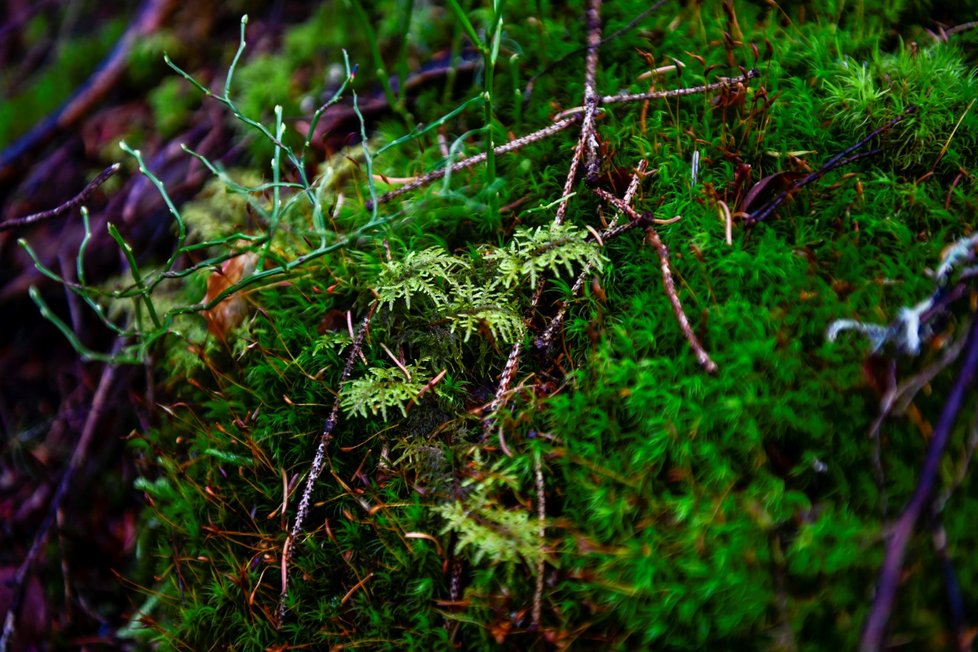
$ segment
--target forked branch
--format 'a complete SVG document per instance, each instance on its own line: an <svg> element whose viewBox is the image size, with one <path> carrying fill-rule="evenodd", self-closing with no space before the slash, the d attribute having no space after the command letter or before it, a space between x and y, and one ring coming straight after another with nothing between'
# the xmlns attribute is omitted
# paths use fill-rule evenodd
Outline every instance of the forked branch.
<svg viewBox="0 0 978 652"><path fill-rule="evenodd" d="M646 227L646 237L649 244L653 246L659 258L664 288L671 304L679 326L702 367L709 373L714 373L718 371L718 367L705 350L694 333L677 294L670 266L668 249L659 236L654 227L650 225ZM625 213L633 220L639 220L643 217L630 206L618 198L602 189L598 188L593 191L602 199Z"/></svg>

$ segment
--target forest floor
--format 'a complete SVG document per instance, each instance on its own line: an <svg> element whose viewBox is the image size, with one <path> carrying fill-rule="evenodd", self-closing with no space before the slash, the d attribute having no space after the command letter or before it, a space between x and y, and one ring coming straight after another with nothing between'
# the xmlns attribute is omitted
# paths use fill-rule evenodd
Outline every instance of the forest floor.
<svg viewBox="0 0 978 652"><path fill-rule="evenodd" d="M0 567L1 649L677 649L970 649L978 628L978 492L970 464L978 443L978 231L977 2L717 2L429 3L407 0L330 4L146 0L132 3L8 3L0 17Z"/></svg>

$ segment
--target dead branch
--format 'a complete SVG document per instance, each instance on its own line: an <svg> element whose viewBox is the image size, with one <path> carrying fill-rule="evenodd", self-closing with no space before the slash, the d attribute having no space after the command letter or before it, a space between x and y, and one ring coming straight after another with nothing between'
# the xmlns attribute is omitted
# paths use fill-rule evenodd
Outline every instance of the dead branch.
<svg viewBox="0 0 978 652"><path fill-rule="evenodd" d="M819 179L829 172L860 159L877 154L880 150L876 149L860 153L855 153L872 140L898 124L906 117L916 111L916 107L909 107L904 113L885 125L876 129L853 145L827 160L819 169L804 177L751 213L746 218L749 224L753 224L765 219L775 212L790 196L805 186Z"/></svg>
<svg viewBox="0 0 978 652"><path fill-rule="evenodd" d="M654 99L666 99L696 94L728 87L759 76L758 70L750 70L746 74L733 78L722 78L717 82L689 88L638 94L613 95L597 97L592 114L592 121L597 112L597 108L606 104L610 105ZM587 119L588 111L586 105L563 112L567 117L548 126L493 149L494 155L500 155L515 151L527 145L553 136L577 121ZM431 183L451 173L486 162L487 154L483 152L417 178L410 182L377 198L376 205L384 204L400 196ZM564 198L570 194L587 140L582 124L582 138L575 149L564 190ZM565 200L558 209L558 223L563 220L567 204ZM368 210L373 210L375 203L369 199L365 205ZM586 133L592 133L597 143L593 128Z"/></svg>
<svg viewBox="0 0 978 652"><path fill-rule="evenodd" d="M542 335L535 340L535 347L542 349L549 348L557 331L561 326L569 305L569 301L562 301L556 314ZM646 174L647 162L643 159L639 163L627 189L623 200L626 204L630 205L638 189L641 178ZM571 291L571 297L579 296L584 284L593 267L588 263L578 276ZM606 240L610 236L616 235L617 223L622 213L618 210L601 238ZM635 223L630 221L626 226Z"/></svg>
<svg viewBox="0 0 978 652"><path fill-rule="evenodd" d="M536 484L537 500L538 535L541 547L543 547L546 533L546 504L545 487L542 466L541 454L538 449L535 453L534 466L534 472ZM537 566L537 571L531 617L531 628L535 630L539 629L542 611L542 600L544 585L545 561L544 553L542 551Z"/></svg>
<svg viewBox="0 0 978 652"><path fill-rule="evenodd" d="M74 197L54 208L22 217L8 220L0 224L0 232L16 228L27 226L51 219L69 211L85 202L95 190L117 172L121 168L121 163L115 163L104 170L94 179L90 182Z"/></svg>
<svg viewBox="0 0 978 652"><path fill-rule="evenodd" d="M527 106L535 86L536 80L550 72L569 58L590 50L589 46L585 45L570 52L552 61L545 67L530 78L523 91L523 105ZM642 20L665 4L666 0L659 0L638 14L628 24L600 40L599 46L612 41L635 28Z"/></svg>
<svg viewBox="0 0 978 652"><path fill-rule="evenodd" d="M978 374L978 316L973 316L965 346L964 360L957 377L948 395L927 450L920 479L909 502L891 530L886 547L885 558L881 569L875 598L863 629L860 645L862 652L875 652L882 649L892 609L900 583L907 546L918 522L933 503L941 460L966 395L969 390L973 390Z"/></svg>
<svg viewBox="0 0 978 652"><path fill-rule="evenodd" d="M278 612L278 626L281 627L285 617L288 594L288 564L292 556L295 541L303 531L303 525L308 513L313 490L325 464L329 445L333 437L333 432L339 419L340 399L338 390L330 412L325 422L319 442L306 482L292 529L283 546L282 557L282 582ZM362 321L350 348L339 382L340 386L350 377L356 360L360 354L372 313L372 309Z"/></svg>
<svg viewBox="0 0 978 652"><path fill-rule="evenodd" d="M576 179L577 171L585 151L587 151L586 175L589 179L596 177L598 168L597 155L598 145L595 125L595 121L599 99L596 90L596 73L598 62L598 47L600 43L601 26L600 15L601 0L590 0L586 13L587 35L587 55L585 63L584 84L584 115L578 141L574 151L563 189L562 197L569 197ZM559 206L553 224L560 225L564 219L569 202L564 200ZM540 294L539 289L535 296Z"/></svg>
<svg viewBox="0 0 978 652"><path fill-rule="evenodd" d="M606 105L644 101L654 99L668 99L703 93L730 87L746 82L759 76L760 72L754 68L737 77L727 78L721 78L716 82L698 86L664 91L655 91L643 93L610 95L601 97L599 102L602 106Z"/></svg>
<svg viewBox="0 0 978 652"><path fill-rule="evenodd" d="M45 542L71 486L75 476L88 456L88 451L94 437L99 420L103 413L108 396L116 377L117 367L108 363L103 370L81 433L49 506L47 513L39 528L25 557L18 568L14 577L12 591L13 596L5 617L0 642L0 652L6 652L8 644L15 632L16 621L24 596L27 578ZM124 338L118 338L113 347L111 355L116 356L123 348Z"/></svg>
<svg viewBox="0 0 978 652"><path fill-rule="evenodd" d="M50 142L58 133L73 126L82 118L91 113L93 108L116 86L125 73L133 47L149 36L159 31L169 16L179 4L173 0L143 0L137 16L106 58L66 103L5 149L0 154L0 181L8 179L17 169L17 164L27 155Z"/></svg>
<svg viewBox="0 0 978 652"><path fill-rule="evenodd" d="M647 242L652 245L659 257L664 288L672 306L674 314L685 337L696 355L701 366L709 373L714 373L718 371L718 367L702 346L692 329L677 294L670 267L668 250L653 226L647 226L646 231ZM620 199L600 188L595 188L594 192L601 198L625 213L633 220L643 219L641 215Z"/></svg>
<svg viewBox="0 0 978 652"><path fill-rule="evenodd" d="M484 152L459 161L446 168L439 169L417 178L401 187L386 193L377 198L376 205L383 204L406 193L429 184L443 177L449 172L454 173L460 170L477 165L486 161L488 155ZM500 155L511 152L558 133L581 119L581 115L574 115L564 119L560 120L546 127L497 147L493 150L496 155ZM367 210L373 210L374 202L368 200L366 206Z"/></svg>
<svg viewBox="0 0 978 652"><path fill-rule="evenodd" d="M598 173L598 143L595 131L595 116L597 111L598 97L596 90L596 74L598 62L598 50L601 40L601 23L600 16L601 0L590 0L586 14L587 34L587 51L585 72L584 95L585 115L582 127L581 141L586 143L587 154L585 170L586 178L592 180L596 178Z"/></svg>
<svg viewBox="0 0 978 652"><path fill-rule="evenodd" d="M593 165L595 176L597 172L597 151L598 147L594 124L597 110L598 98L595 87L601 27L600 16L601 0L589 0L586 18L588 35L587 40L588 50L585 65L584 97L585 107L580 136L574 151L562 195L565 199L570 196L584 151L587 149L589 166ZM500 379L495 395L489 407L483 426L483 436L487 437L493 422L493 415L503 404L509 387L516 372L523 343L521 338L514 343ZM527 314L532 316L539 304L546 281L540 278L531 299ZM555 216L554 225L560 225L564 219L569 202L565 200L560 203Z"/></svg>

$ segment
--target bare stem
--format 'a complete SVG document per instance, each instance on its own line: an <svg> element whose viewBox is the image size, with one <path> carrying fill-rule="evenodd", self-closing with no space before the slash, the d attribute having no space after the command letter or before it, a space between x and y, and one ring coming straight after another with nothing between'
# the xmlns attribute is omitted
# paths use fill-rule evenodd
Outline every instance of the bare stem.
<svg viewBox="0 0 978 652"><path fill-rule="evenodd" d="M650 225L646 229L646 237L649 244L653 246L659 258L664 288L672 306L676 318L682 332L696 355L701 366L709 373L714 373L718 371L718 367L712 360L699 341L692 329L677 294L670 266L668 249L657 233L654 227ZM594 192L601 198L625 213L633 220L639 220L643 217L626 203L600 188L595 188Z"/></svg>
<svg viewBox="0 0 978 652"><path fill-rule="evenodd" d="M535 454L534 465L534 471L536 484L537 498L538 535L541 549L544 545L546 530L545 524L546 516L546 506L545 487L542 466L541 452L537 450ZM545 562L544 551L542 551L537 565L537 570L531 617L531 628L535 630L539 629L542 612L542 600L544 585Z"/></svg>
<svg viewBox="0 0 978 652"><path fill-rule="evenodd" d="M562 301L556 314L544 332L535 342L537 348L545 349L550 347L556 333L561 326L569 305L569 301ZM643 159L639 163L627 189L623 200L626 205L630 205L638 189L641 179L645 174L647 167L647 162ZM585 281L592 269L592 265L588 262L577 278L571 292L572 297L578 296L582 289ZM614 231L622 212L618 210L602 237L603 240L609 235L615 235Z"/></svg>
<svg viewBox="0 0 978 652"><path fill-rule="evenodd" d="M74 197L52 209L28 215L24 217L8 220L0 224L0 232L33 224L48 220L69 211L85 202L97 188L106 181L120 169L121 164L117 163L108 167L89 183Z"/></svg>
<svg viewBox="0 0 978 652"><path fill-rule="evenodd" d="M6 652L9 642L15 632L16 618L23 601L26 580L41 550L77 472L85 460L97 429L97 425L102 414L116 375L117 367L112 364L106 364L91 402L91 408L88 413L81 433L49 506L47 513L39 528L25 557L17 569L13 579L12 597L4 620L2 634L0 634L0 652ZM124 338L119 337L115 342L111 355L117 355L123 348Z"/></svg>
<svg viewBox="0 0 978 652"><path fill-rule="evenodd" d="M602 96L599 101L601 105L636 102L654 99L666 99L702 93L729 87L742 83L759 76L759 70L752 69L743 75L731 78L721 78L716 82L698 86L664 91L657 91L634 94L625 94Z"/></svg>
<svg viewBox="0 0 978 652"><path fill-rule="evenodd" d="M584 99L585 113L581 137L586 143L587 156L585 170L586 179L595 179L598 173L599 164L598 159L598 143L596 135L595 120L599 99L596 90L596 74L598 62L598 51L601 41L601 21L600 16L601 0L590 0L586 14L587 32L587 51L585 71Z"/></svg>
<svg viewBox="0 0 978 652"><path fill-rule="evenodd" d="M308 513L313 490L326 462L328 447L333 437L333 432L339 419L340 397L338 392L329 415L326 419L316 452L308 475L292 529L283 547L282 558L282 584L278 609L278 623L280 627L284 621L288 591L288 564L293 554L295 541L303 531L303 525ZM349 378L356 360L360 354L372 313L371 311L362 321L350 348L340 379L340 385Z"/></svg>
<svg viewBox="0 0 978 652"><path fill-rule="evenodd" d="M967 392L973 390L978 372L978 315L973 315L965 347L964 359L957 378L948 395L928 447L920 479L912 497L892 529L887 544L884 562L881 570L876 595L862 633L860 648L863 652L875 652L882 649L891 612L901 580L906 549L917 523L933 501L942 458L956 420Z"/></svg>
<svg viewBox="0 0 978 652"><path fill-rule="evenodd" d="M448 167L439 169L418 178L411 182L378 197L376 201L377 205L383 204L411 191L429 184L443 177L449 172L454 173L460 170L480 164L487 160L487 154L483 152L455 163ZM582 116L574 115L556 122L544 128L497 147L493 150L496 156L517 150L530 144L551 136L580 120ZM368 201L366 206L368 210L372 210L374 206L373 202Z"/></svg>

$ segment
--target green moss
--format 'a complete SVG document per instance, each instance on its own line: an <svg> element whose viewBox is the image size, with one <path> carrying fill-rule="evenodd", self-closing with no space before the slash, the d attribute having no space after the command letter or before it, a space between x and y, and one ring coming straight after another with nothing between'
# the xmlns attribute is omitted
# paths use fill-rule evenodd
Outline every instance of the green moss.
<svg viewBox="0 0 978 652"><path fill-rule="evenodd" d="M952 44L908 45L929 3L812 3L789 11L738 1L730 14L708 3L661 9L601 47L600 91L645 91L646 50L657 66L678 58L686 67L656 80L656 88L697 85L739 65L760 67L761 77L741 91L610 109L599 119L604 158L598 183L621 193L640 158L657 171L644 180L635 206L676 222L656 228L669 248L677 292L695 331L721 371L703 374L662 290L660 261L637 230L598 246L588 233L611 215L579 182L564 226L551 227L576 136L572 130L498 160L495 180L480 168L462 170L371 215L362 206L370 191L369 170L395 177L422 174L444 164L434 130L420 129L393 147L344 172L334 160L307 186L258 186L255 172L223 177L183 210L194 255L211 262L185 275L187 310L229 251L256 250L281 269L248 289L248 317L219 341L197 324L169 331L158 380L172 399L159 426L133 443L147 470L137 486L152 504L146 515L158 565L150 590L162 596L154 613L161 645L179 649L356 646L383 649L534 647L816 649L855 647L882 557L883 503L896 510L915 488L925 435L950 381L943 374L914 403L916 417L889 420L878 443L866 437L879 409L863 341L846 335L828 344L825 329L839 317L884 324L934 289L928 275L946 244L969 232L976 185L964 168L974 159L974 61ZM575 54L538 78L525 106L512 89L584 42L583 5L507 6L501 50L513 63L495 70L492 124L524 132L547 124L555 112L581 102L583 58ZM284 49L246 63L235 83L245 114L270 118L275 102L298 114L303 92L294 73L329 66L316 42L317 28L337 36L356 21L319 14L286 36ZM750 227L738 218L728 245L720 201L737 214L755 181L812 170L914 104L919 111L872 146L882 150L799 190L769 219ZM948 634L942 587L923 536L912 550L892 635L928 648ZM276 628L282 553L325 418L337 399L342 407L303 535L293 542L286 621ZM562 300L570 308L554 353L525 351L509 400L484 435L481 409L491 400L511 344L536 336ZM944 507L949 542L967 606L978 600L972 559L973 478L967 475ZM428 9L412 21L408 58L447 46L463 32L448 16ZM485 148L484 117L474 103L441 124L460 157ZM479 75L454 98L442 88L423 91L411 110L432 125L485 88ZM389 68L403 50L392 16L405 6L389 2L375 28ZM339 382L354 327L372 310L370 330L349 382ZM605 34L626 25L646 4L629 0L604 7ZM402 115L370 129L372 152L406 135ZM951 479L969 447L963 427L953 436L944 476ZM939 351L894 363L905 376L931 363ZM526 315L535 286L549 280L537 313ZM584 297L569 297L569 287L587 266ZM353 61L371 61L365 44L354 42ZM538 483L543 484L546 519L537 521ZM493 17L485 10L470 14L480 29ZM535 599L542 601L539 628L531 626Z"/></svg>

